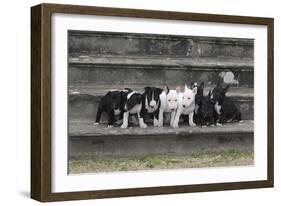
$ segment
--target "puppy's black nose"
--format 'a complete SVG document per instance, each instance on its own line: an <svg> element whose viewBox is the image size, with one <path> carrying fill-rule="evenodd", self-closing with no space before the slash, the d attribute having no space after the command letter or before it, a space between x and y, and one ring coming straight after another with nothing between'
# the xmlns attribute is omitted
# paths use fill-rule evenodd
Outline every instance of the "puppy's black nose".
<svg viewBox="0 0 281 206"><path fill-rule="evenodd" d="M183 105L184 108L187 106Z"/></svg>
<svg viewBox="0 0 281 206"><path fill-rule="evenodd" d="M151 106L152 110L154 107L155 106Z"/></svg>

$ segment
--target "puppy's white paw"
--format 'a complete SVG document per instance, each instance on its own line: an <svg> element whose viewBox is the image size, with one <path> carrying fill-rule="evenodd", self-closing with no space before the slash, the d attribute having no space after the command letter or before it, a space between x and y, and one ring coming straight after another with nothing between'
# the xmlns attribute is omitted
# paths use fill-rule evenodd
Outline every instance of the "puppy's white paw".
<svg viewBox="0 0 281 206"><path fill-rule="evenodd" d="M158 122L158 127L163 127L163 122L158 121L160 122Z"/></svg>
<svg viewBox="0 0 281 206"><path fill-rule="evenodd" d="M153 125L154 127L158 127L159 125L159 123L157 119L154 119L153 121Z"/></svg>
<svg viewBox="0 0 281 206"><path fill-rule="evenodd" d="M140 127L143 128L147 128L147 125L144 123L140 123Z"/></svg>
<svg viewBox="0 0 281 206"><path fill-rule="evenodd" d="M173 124L173 126L171 127L175 128L179 128L179 125L177 124Z"/></svg>
<svg viewBox="0 0 281 206"><path fill-rule="evenodd" d="M93 125L99 125L99 122L94 122Z"/></svg>
<svg viewBox="0 0 281 206"><path fill-rule="evenodd" d="M244 123L244 121L242 120L240 120L239 123Z"/></svg>
<svg viewBox="0 0 281 206"><path fill-rule="evenodd" d="M222 124L218 123L217 122L217 126L222 126Z"/></svg>
<svg viewBox="0 0 281 206"><path fill-rule="evenodd" d="M108 128L113 128L113 125L108 125L107 129Z"/></svg>
<svg viewBox="0 0 281 206"><path fill-rule="evenodd" d="M191 127L195 127L197 125L194 123L190 123L190 124Z"/></svg>
<svg viewBox="0 0 281 206"><path fill-rule="evenodd" d="M126 124L122 124L121 127L123 129L127 128L129 126Z"/></svg>

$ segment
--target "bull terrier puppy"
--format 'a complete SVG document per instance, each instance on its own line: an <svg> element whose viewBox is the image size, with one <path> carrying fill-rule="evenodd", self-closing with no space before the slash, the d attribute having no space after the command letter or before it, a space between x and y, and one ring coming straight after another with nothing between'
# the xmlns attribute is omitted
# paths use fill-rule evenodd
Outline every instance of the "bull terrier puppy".
<svg viewBox="0 0 281 206"><path fill-rule="evenodd" d="M152 117L153 115L153 125L154 127L158 126L158 122L160 103L160 96L163 90L159 88L153 87L144 87L145 91L142 95L142 107L140 115L140 123L141 121L143 125L147 125L144 122L145 119L144 118L150 114Z"/></svg>
<svg viewBox="0 0 281 206"><path fill-rule="evenodd" d="M163 91L160 96L160 106L159 111L158 126L161 127L163 126L163 118L164 112L168 112L171 113L170 124L172 127L178 105L179 99L180 87L178 87L174 90L171 90L167 87L169 86L165 86Z"/></svg>
<svg viewBox="0 0 281 206"><path fill-rule="evenodd" d="M195 126L197 125L193 122L193 118L195 107L195 96L197 93L197 87L194 87L192 90L190 89L185 85L185 89L183 93L179 93L178 95L179 103L178 101L178 106L174 119L172 123L172 127L175 128L179 127L178 125L181 114L188 115L189 121L189 125L191 126Z"/></svg>
<svg viewBox="0 0 281 206"><path fill-rule="evenodd" d="M129 114L137 114L139 120L140 120L140 114L142 106L142 94L138 92L128 89L125 91L123 96L122 97L122 110L124 111L123 116L123 123L121 126L121 128L127 128L128 126L128 122ZM143 121L139 121L140 128L145 128L147 127L144 123L143 125Z"/></svg>

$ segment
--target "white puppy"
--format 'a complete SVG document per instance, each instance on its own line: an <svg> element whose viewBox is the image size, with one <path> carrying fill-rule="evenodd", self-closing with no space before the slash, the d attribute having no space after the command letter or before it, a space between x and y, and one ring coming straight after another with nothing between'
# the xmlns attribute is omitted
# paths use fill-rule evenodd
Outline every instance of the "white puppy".
<svg viewBox="0 0 281 206"><path fill-rule="evenodd" d="M165 85L164 91L161 93L160 98L160 102L159 115L159 119L158 126L161 127L163 126L163 116L164 112L169 112L171 113L170 126L172 126L178 105L179 100L178 98L180 91L180 87L177 87L176 90L168 90L170 89L166 86Z"/></svg>
<svg viewBox="0 0 281 206"><path fill-rule="evenodd" d="M197 87L194 87L192 90L190 89L185 85L185 89L183 93L179 93L179 98L178 107L172 125L173 128L177 128L179 123L179 121L181 114L188 115L189 117L189 125L191 126L195 126L197 125L193 122L193 118L195 107L195 96L197 92Z"/></svg>

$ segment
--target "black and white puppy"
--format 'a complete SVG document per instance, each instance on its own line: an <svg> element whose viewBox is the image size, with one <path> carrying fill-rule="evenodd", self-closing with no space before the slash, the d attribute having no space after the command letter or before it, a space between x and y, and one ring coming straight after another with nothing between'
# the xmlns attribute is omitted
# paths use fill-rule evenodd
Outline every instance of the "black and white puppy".
<svg viewBox="0 0 281 206"><path fill-rule="evenodd" d="M219 123L222 124L226 122L230 122L234 120L240 121L242 120L241 115L241 113L234 103L230 98L225 95L227 92L229 88L229 85L224 83L220 83L218 82L216 86L210 93L210 98L212 102L214 105L215 110L219 116Z"/></svg>
<svg viewBox="0 0 281 206"><path fill-rule="evenodd" d="M102 97L98 107L95 123L93 124L97 125L99 124L101 117L101 116L103 112L107 113L108 117L108 127L113 127L113 125L115 121L115 115L119 115L122 116L122 98L123 92L117 91L111 91L107 93Z"/></svg>
<svg viewBox="0 0 281 206"><path fill-rule="evenodd" d="M124 89L124 93L122 96L122 111L124 111L123 114L123 123L121 126L121 128L126 128L128 127L129 115L132 114L137 114L139 120L139 124L141 128L145 128L147 127L144 123L143 125L143 121L140 121L140 114L142 106L142 94L138 92L134 91L130 89L126 89L125 91Z"/></svg>
<svg viewBox="0 0 281 206"><path fill-rule="evenodd" d="M146 87L144 88L145 92L142 95L142 107L140 115L140 120L139 120L143 126L146 125L145 122L145 117L148 115L146 114L151 114L153 117L153 123L154 127L157 127L158 125L158 120L160 104L160 95L163 91L162 89L154 87Z"/></svg>

